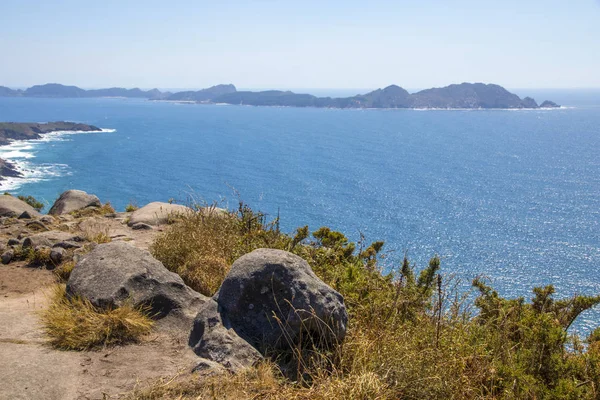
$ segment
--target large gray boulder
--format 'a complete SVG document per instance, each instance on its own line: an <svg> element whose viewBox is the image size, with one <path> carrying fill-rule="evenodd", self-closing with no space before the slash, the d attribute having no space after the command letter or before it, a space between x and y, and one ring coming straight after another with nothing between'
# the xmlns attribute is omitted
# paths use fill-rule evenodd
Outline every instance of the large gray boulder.
<svg viewBox="0 0 600 400"><path fill-rule="evenodd" d="M80 190L69 190L62 193L58 199L57 199L48 213L52 215L57 215L68 214L75 211L90 207L101 207L102 205L97 196L89 194Z"/></svg>
<svg viewBox="0 0 600 400"><path fill-rule="evenodd" d="M153 226L168 224L171 219L178 216L192 211L190 208L182 205L159 202L152 202L143 207L140 208L131 214L128 224L131 227L141 223Z"/></svg>
<svg viewBox="0 0 600 400"><path fill-rule="evenodd" d="M86 298L95 306L105 308L119 307L129 301L134 306L149 306L151 315L158 319L165 317L176 317L189 322L195 317L200 306L209 299L194 291L184 284L183 280L176 274L169 271L147 251L139 249L127 243L119 241L99 245L76 264L67 283L67 294L71 296L76 295Z"/></svg>
<svg viewBox="0 0 600 400"><path fill-rule="evenodd" d="M32 217L36 218L42 215L38 212L31 206L25 202L17 198L10 195L0 195L0 217L17 217L21 216L25 211Z"/></svg>
<svg viewBox="0 0 600 400"><path fill-rule="evenodd" d="M233 263L231 269L214 298L218 302L222 318L243 338L264 354L271 349L285 349L300 339L301 335L312 335L324 346L334 345L342 342L345 337L348 317L342 296L318 278L305 260L289 252L271 249L259 249L241 257Z"/></svg>
<svg viewBox="0 0 600 400"><path fill-rule="evenodd" d="M218 311L218 303L210 298L200 309L194 321L192 330L189 339L189 345L198 356L217 362L232 372L238 371L244 368L251 367L254 363L262 358L261 354L247 342L238 336L234 330L222 318Z"/></svg>

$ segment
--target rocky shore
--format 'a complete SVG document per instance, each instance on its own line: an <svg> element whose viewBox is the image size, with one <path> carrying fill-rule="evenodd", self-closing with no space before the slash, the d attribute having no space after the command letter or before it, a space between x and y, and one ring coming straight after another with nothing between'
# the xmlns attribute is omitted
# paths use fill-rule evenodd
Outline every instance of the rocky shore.
<svg viewBox="0 0 600 400"><path fill-rule="evenodd" d="M15 141L40 139L45 134L62 131L75 132L99 132L102 130L96 126L79 123L59 121L58 122L38 123L27 123L5 122L0 122L0 146L5 146ZM0 159L0 182L8 177L20 177L21 174L13 163Z"/></svg>

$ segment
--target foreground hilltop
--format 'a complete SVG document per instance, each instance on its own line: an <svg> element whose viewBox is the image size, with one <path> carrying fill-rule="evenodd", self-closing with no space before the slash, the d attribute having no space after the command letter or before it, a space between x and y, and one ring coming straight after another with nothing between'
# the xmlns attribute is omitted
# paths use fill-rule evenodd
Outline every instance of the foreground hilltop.
<svg viewBox="0 0 600 400"><path fill-rule="evenodd" d="M335 108L438 108L497 109L527 109L559 107L555 102L545 100L540 107L533 98L527 97L523 99L498 85L478 83L461 83L439 88L426 89L412 94L397 85L393 85L364 94L342 98L318 97L308 94L300 94L289 91L270 90L266 91L238 91L233 84L221 84L197 91L185 91L174 93L162 92L157 89L146 91L137 88L133 89L118 88L86 90L77 87L57 84L36 85L23 91L0 86L0 97L40 97L63 98L116 97L143 98L154 100L181 101L190 102L243 105Z"/></svg>
<svg viewBox="0 0 600 400"><path fill-rule="evenodd" d="M318 400L341 399L598 399L600 395L600 327L584 338L568 330L581 313L600 304L600 296L554 297L554 286L534 287L532 299L503 297L483 280L476 277L471 292L440 270L440 258L435 256L419 270L404 257L393 271L385 274L382 262L384 242L356 246L342 233L323 227L311 232L306 225L289 234L281 233L278 223L240 203L237 211L196 204L151 203L139 208L131 204L121 213L95 196L76 189L62 193L45 216L39 212L45 206L29 196L0 195L0 398L13 399L224 399Z"/></svg>

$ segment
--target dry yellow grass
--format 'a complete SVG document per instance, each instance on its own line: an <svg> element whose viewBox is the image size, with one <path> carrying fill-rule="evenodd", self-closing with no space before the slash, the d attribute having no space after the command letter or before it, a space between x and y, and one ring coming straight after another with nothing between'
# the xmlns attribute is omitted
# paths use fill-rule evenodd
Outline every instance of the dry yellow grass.
<svg viewBox="0 0 600 400"><path fill-rule="evenodd" d="M115 211L109 201L100 207L92 207L86 208L72 212L71 215L77 218L89 217L98 215L103 216L103 215L115 213Z"/></svg>
<svg viewBox="0 0 600 400"><path fill-rule="evenodd" d="M105 223L98 221L92 220L86 224L83 229L83 234L86 240L100 244L111 242L110 233L110 227Z"/></svg>
<svg viewBox="0 0 600 400"><path fill-rule="evenodd" d="M183 216L162 235L157 238L151 247L152 254L170 270L179 274L189 286L207 296L212 296L217 290L234 260L247 252L247 245L252 238L244 233L245 227L235 214L222 213L212 209Z"/></svg>
<svg viewBox="0 0 600 400"><path fill-rule="evenodd" d="M40 312L40 318L45 332L48 336L53 347L66 350L84 350L93 348L134 342L151 331L154 322L143 312L147 311L127 305L114 309L105 310L94 307L88 300L77 297L67 298L64 285L58 285L50 292L50 303L48 307Z"/></svg>
<svg viewBox="0 0 600 400"><path fill-rule="evenodd" d="M62 282L66 283L68 280L72 271L75 266L76 265L74 261L69 261L65 262L59 266L53 271L55 275L56 275L60 282Z"/></svg>

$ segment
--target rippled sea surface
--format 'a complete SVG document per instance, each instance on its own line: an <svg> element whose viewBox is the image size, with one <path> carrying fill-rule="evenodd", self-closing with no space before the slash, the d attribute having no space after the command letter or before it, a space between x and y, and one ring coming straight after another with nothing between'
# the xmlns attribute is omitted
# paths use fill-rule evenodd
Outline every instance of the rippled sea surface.
<svg viewBox="0 0 600 400"><path fill-rule="evenodd" d="M344 110L192 105L118 99L0 99L0 121L42 121L67 120L94 124L111 132L66 135L56 134L43 140L17 143L0 149L0 157L19 163L27 178L2 182L2 190L31 195L51 204L62 191L75 188L91 192L122 210L130 201L141 205L151 201L185 200L190 193L208 202L220 201L235 208L238 193L245 202L275 217L279 211L284 231L308 224L313 229L326 225L342 231L356 241L362 232L369 241L384 240L390 253L387 262L393 267L407 250L410 258L421 268L433 254L441 255L443 271L458 275L466 284L475 276L486 275L503 295L530 297L532 286L553 283L559 295L600 294L600 107L587 104L559 110L486 111ZM600 325L600 312L588 312L578 324L584 330Z"/></svg>

